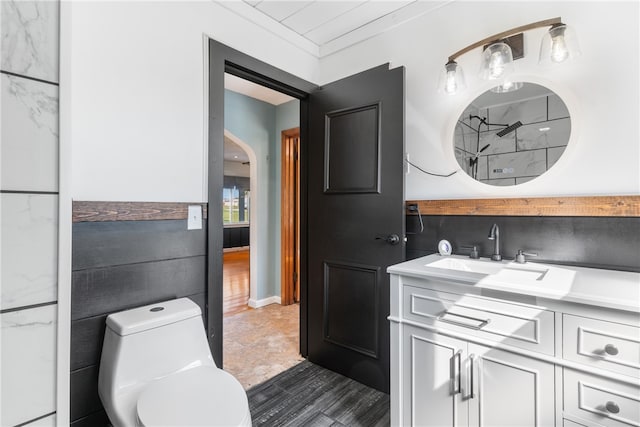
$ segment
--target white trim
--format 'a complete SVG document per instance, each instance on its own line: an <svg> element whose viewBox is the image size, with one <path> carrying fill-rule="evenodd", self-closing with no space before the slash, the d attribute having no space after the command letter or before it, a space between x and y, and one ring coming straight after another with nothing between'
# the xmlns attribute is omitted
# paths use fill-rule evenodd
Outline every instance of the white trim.
<svg viewBox="0 0 640 427"><path fill-rule="evenodd" d="M70 396L71 314L72 218L71 177L72 158L71 153L71 87L72 83L71 68L71 40L72 2L61 1L60 5L59 46L59 182L58 231L58 293L56 379L56 425L70 425Z"/></svg>
<svg viewBox="0 0 640 427"><path fill-rule="evenodd" d="M248 303L249 307L254 308L260 308L268 305L275 304L281 304L281 297L277 296L273 296L259 300L256 300L252 298L249 299Z"/></svg>
<svg viewBox="0 0 640 427"><path fill-rule="evenodd" d="M243 246L241 247L237 247L225 248L223 249L223 253L238 252L243 251L250 250L250 246Z"/></svg>
<svg viewBox="0 0 640 427"><path fill-rule="evenodd" d="M258 204L258 198L257 159L255 152L250 146L227 130L226 128L223 135L228 138L241 147L249 155L250 169L250 214L249 223L256 225L250 227L249 234L250 232L249 246L256 249L250 251L250 300L256 301L258 291L258 274L257 263L259 246L258 245L259 240L257 227L258 221L258 212L261 208Z"/></svg>
<svg viewBox="0 0 640 427"><path fill-rule="evenodd" d="M209 44L211 39L208 35L203 33L203 113L203 136L202 159L202 197L202 201L208 201L208 166L209 160L208 156L209 142L209 102L210 98L209 89L209 76L210 72L209 67Z"/></svg>

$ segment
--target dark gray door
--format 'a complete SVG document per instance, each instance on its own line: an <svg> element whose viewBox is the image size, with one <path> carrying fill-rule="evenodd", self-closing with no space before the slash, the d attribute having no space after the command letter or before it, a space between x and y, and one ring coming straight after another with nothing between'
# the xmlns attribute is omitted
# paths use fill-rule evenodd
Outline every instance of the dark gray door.
<svg viewBox="0 0 640 427"><path fill-rule="evenodd" d="M309 100L308 187L308 357L311 361L383 391L389 392L389 280L386 267L404 260L404 67L390 70L387 64L326 85L312 93Z"/></svg>

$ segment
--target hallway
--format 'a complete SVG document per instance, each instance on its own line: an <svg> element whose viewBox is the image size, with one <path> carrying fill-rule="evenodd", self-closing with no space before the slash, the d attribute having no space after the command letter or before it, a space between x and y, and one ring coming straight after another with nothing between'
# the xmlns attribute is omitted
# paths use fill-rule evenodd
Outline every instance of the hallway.
<svg viewBox="0 0 640 427"><path fill-rule="evenodd" d="M248 308L249 292L249 250L224 253L224 291L223 360L224 368L238 379L246 390L269 379L304 360L299 353L299 304L285 306L273 304L257 309Z"/></svg>

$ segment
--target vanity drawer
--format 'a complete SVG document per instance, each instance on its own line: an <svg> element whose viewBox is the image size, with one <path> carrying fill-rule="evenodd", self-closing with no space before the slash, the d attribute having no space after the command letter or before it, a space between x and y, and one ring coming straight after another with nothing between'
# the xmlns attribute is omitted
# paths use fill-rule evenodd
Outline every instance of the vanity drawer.
<svg viewBox="0 0 640 427"><path fill-rule="evenodd" d="M563 318L563 358L598 368L609 370L636 377L640 374L640 328L626 325L565 314Z"/></svg>
<svg viewBox="0 0 640 427"><path fill-rule="evenodd" d="M405 285L403 289L403 317L409 320L452 330L501 343L554 356L554 313L541 307L499 301L494 299L448 293Z"/></svg>
<svg viewBox="0 0 640 427"><path fill-rule="evenodd" d="M569 369L564 367L563 385L564 389L564 412L599 425L605 426L618 427L640 426L640 386L625 384Z"/></svg>

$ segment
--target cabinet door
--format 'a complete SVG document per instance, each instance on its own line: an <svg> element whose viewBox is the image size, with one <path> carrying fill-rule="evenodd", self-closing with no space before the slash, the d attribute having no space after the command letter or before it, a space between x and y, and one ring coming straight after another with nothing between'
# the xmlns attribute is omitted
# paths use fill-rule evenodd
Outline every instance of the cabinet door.
<svg viewBox="0 0 640 427"><path fill-rule="evenodd" d="M555 426L554 369L552 364L501 350L494 349L470 343L468 347L469 373L469 384L471 392L469 396L469 426L509 427L544 426Z"/></svg>
<svg viewBox="0 0 640 427"><path fill-rule="evenodd" d="M435 334L404 324L403 351L403 365L402 408L403 414L402 425L443 427L468 426L468 414L467 403L461 398L465 393L464 386L465 380L462 374L462 366L466 353L466 342Z"/></svg>

